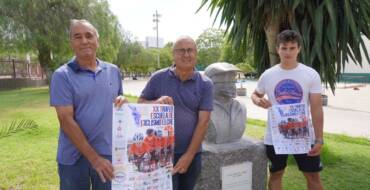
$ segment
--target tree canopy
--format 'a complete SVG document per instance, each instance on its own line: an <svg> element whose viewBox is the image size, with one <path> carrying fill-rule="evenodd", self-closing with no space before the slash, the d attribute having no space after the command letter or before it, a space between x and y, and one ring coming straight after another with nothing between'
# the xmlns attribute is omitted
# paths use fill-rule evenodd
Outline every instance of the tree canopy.
<svg viewBox="0 0 370 190"><path fill-rule="evenodd" d="M362 65L362 60L361 49L365 50L364 54L367 61L370 61L362 36L370 37L370 1L344 0L282 0L278 1L272 0L261 0L257 1L251 0L230 1L226 0L202 0L202 4L200 8L207 6L211 13L221 18L221 24L226 24L226 30L229 34L229 38L232 42L234 47L239 48L246 48L248 41L252 40L254 47L254 60L258 68L258 72L261 73L266 69L279 62L276 52L276 37L279 32L286 29L293 29L299 31L303 38L303 45L300 58L300 61L314 68L320 75L325 84L329 84L334 93L335 87L335 83L339 76L342 69L350 58L357 64Z"/></svg>
<svg viewBox="0 0 370 190"><path fill-rule="evenodd" d="M167 43L163 48L159 49L148 48L144 48L141 43L134 39L129 32L123 32L123 42L120 47L117 57L114 62L117 65L126 72L135 73L146 73L155 71L157 68L157 56L159 50L160 58L160 68L167 67L173 63L172 49L173 43L171 42Z"/></svg>
<svg viewBox="0 0 370 190"><path fill-rule="evenodd" d="M99 41L100 45L98 52L98 57L104 60L111 61L115 59L121 43L121 31L120 26L115 16L110 12L107 0L28 0L0 0L0 31L1 37L0 50L6 50L12 52L32 52L37 54L40 63L45 70L52 70L69 59L73 55L69 44L69 35L68 37L70 19L87 19L96 27L100 35Z"/></svg>
<svg viewBox="0 0 370 190"><path fill-rule="evenodd" d="M202 68L201 69L206 67L208 65L216 62L220 60L221 52L224 41L224 31L219 29L210 28L203 31L196 40L196 42L198 50L198 66Z"/></svg>

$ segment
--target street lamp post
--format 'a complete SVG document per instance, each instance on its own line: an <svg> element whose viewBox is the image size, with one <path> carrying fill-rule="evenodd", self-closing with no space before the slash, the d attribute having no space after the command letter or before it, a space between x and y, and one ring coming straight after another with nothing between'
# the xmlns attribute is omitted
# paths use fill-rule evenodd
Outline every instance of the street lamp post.
<svg viewBox="0 0 370 190"><path fill-rule="evenodd" d="M153 14L153 22L155 23L155 27L152 29L156 30L156 38L157 54L157 69L161 68L160 67L160 58L159 45L159 41L158 36L159 30L158 26L160 16L161 17L160 13L159 15L156 9L155 14Z"/></svg>

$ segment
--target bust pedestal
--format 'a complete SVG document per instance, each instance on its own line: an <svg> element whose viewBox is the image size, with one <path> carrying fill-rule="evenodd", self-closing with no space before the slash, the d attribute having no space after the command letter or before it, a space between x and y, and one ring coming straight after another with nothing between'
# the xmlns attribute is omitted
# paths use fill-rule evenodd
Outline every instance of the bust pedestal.
<svg viewBox="0 0 370 190"><path fill-rule="evenodd" d="M198 179L195 189L200 190L212 190L231 189L236 190L241 189L246 190L251 189L255 190L266 189L267 167L267 158L265 154L265 147L262 142L243 137L243 138L236 142L221 144L215 144L204 141L203 143L202 160L202 168L200 176Z"/></svg>

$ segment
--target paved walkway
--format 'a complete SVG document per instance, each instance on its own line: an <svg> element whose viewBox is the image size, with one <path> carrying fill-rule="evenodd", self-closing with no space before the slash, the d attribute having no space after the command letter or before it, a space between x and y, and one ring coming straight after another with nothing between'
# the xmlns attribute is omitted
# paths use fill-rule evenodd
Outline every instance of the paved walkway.
<svg viewBox="0 0 370 190"><path fill-rule="evenodd" d="M339 84L337 87L335 97L330 90L326 91L328 98L328 106L324 106L324 131L330 133L343 134L351 136L370 138L370 85L357 88L360 90L354 90L348 83L346 86ZM250 96L256 86L256 82L248 81L244 84L247 89L247 96L241 97L236 97L239 101L246 105L247 109L247 117L264 120L268 119L266 110L256 106L251 102ZM124 93L139 96L147 81L143 79L141 80L123 80L124 89Z"/></svg>

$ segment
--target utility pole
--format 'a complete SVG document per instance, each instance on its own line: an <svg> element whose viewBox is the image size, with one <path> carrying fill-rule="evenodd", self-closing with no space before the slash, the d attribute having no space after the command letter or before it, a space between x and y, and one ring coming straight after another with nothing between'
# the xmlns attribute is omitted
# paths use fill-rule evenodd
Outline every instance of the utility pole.
<svg viewBox="0 0 370 190"><path fill-rule="evenodd" d="M155 27L152 29L156 30L156 38L157 54L158 52L157 57L157 69L161 68L160 67L160 58L159 45L159 41L158 37L159 37L158 35L159 31L158 24L160 20L158 19L162 16L159 14L158 13L156 9L155 14L153 14L153 22L155 23Z"/></svg>

